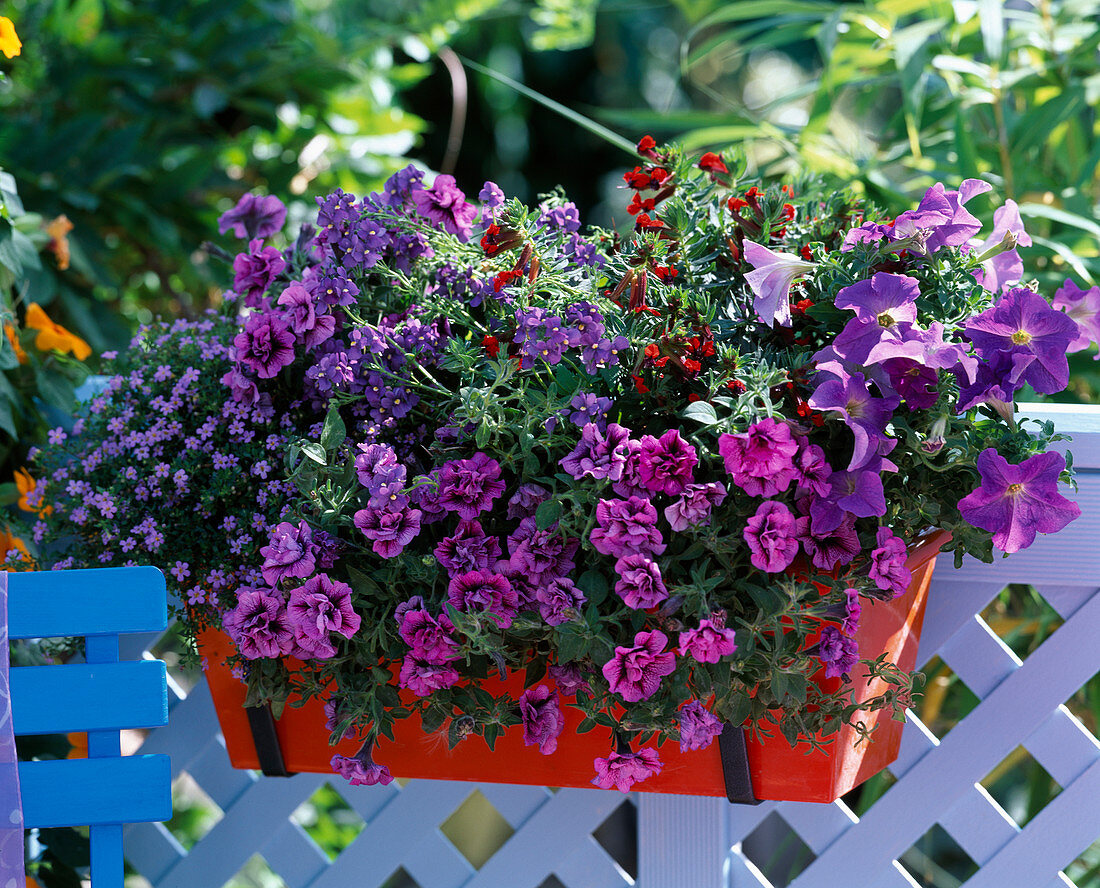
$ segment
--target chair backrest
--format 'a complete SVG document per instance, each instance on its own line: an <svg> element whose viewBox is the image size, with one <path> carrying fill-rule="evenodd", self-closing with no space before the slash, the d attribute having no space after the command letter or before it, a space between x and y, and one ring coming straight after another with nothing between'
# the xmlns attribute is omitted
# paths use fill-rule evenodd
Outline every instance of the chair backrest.
<svg viewBox="0 0 1100 888"><path fill-rule="evenodd" d="M120 729L158 727L168 723L166 666L159 660L119 662L119 634L163 630L168 620L164 575L153 566L8 574L8 623L10 638L85 637L85 663L10 669L13 726L16 735L88 732L88 759L20 763L19 771L25 827L90 825L92 888L123 888L122 823L163 821L171 818L171 767L168 755L120 756Z"/></svg>

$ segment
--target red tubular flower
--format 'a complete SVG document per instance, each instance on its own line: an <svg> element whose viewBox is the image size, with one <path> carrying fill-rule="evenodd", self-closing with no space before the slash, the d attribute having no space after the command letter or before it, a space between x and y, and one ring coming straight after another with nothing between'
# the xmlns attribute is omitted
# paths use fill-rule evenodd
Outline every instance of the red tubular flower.
<svg viewBox="0 0 1100 888"><path fill-rule="evenodd" d="M482 344L489 357L494 358L498 356L500 348L500 343L496 336L489 335L485 335L482 340Z"/></svg>
<svg viewBox="0 0 1100 888"><path fill-rule="evenodd" d="M650 390L644 383L641 377L637 375L632 375L632 379L634 382L636 390L640 393L644 394L650 392Z"/></svg>
<svg viewBox="0 0 1100 888"><path fill-rule="evenodd" d="M719 155L712 152L708 152L703 154L699 161L698 166L702 170L712 174L728 174L729 170Z"/></svg>
<svg viewBox="0 0 1100 888"><path fill-rule="evenodd" d="M668 266L654 266L653 272L662 282L669 283L673 278L677 277L678 273L674 267Z"/></svg>
<svg viewBox="0 0 1100 888"><path fill-rule="evenodd" d="M640 213L637 218L636 223L636 230L641 231L649 231L665 229L667 228L664 222L656 218L652 218L646 213Z"/></svg>
<svg viewBox="0 0 1100 888"><path fill-rule="evenodd" d="M652 159L657 159L657 154L655 150L657 144L655 140L652 136L647 134L640 139L636 146L636 151L643 156Z"/></svg>
<svg viewBox="0 0 1100 888"><path fill-rule="evenodd" d="M642 212L648 212L654 210L655 206L655 198L642 199L639 193L635 192L632 200L627 209L631 215L636 215Z"/></svg>

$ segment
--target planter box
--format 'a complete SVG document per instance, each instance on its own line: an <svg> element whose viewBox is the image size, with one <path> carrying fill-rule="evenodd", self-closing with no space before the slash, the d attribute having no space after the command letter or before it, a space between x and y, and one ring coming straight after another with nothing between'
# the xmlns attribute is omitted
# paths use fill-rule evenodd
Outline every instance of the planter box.
<svg viewBox="0 0 1100 888"><path fill-rule="evenodd" d="M613 747L609 730L599 727L582 735L575 733L583 715L564 705L565 725L555 754L544 756L533 746L524 746L519 726L505 732L492 752L480 738L471 738L449 751L444 733L424 735L417 717L396 723L394 743L381 738L374 751L375 760L388 766L395 777L577 787L589 787L594 774L593 758L606 757ZM864 716L877 727L871 740L855 747L856 731L845 725L827 748L807 755L805 745L792 749L779 733L761 742L747 735L748 762L755 794L758 799L831 802L890 764L898 755L903 725L883 710ZM870 657L884 651L905 671L914 669L929 584L937 551L947 535L938 533L915 547L907 562L914 579L907 593L889 602L865 602L857 637L862 655ZM211 629L199 639L207 664L206 673L232 764L240 769L260 767L244 705L246 689L222 662L234 647L226 635ZM275 728L288 771L330 773L330 758L336 753L354 756L360 744L349 740L329 747L322 702L315 699L298 708L287 705ZM667 742L659 749L664 771L635 786L637 791L716 796L726 795L718 742L703 750L681 753L677 743ZM484 682L484 687L495 695L507 689L516 698L523 690L522 674ZM860 699L880 691L857 672L851 676ZM839 687L841 680L820 678L818 683L827 690Z"/></svg>

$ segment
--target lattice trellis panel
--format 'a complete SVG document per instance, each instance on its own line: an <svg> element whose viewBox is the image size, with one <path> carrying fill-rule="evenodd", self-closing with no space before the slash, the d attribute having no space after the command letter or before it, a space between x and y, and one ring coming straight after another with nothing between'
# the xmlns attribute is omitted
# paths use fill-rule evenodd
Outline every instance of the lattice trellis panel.
<svg viewBox="0 0 1100 888"><path fill-rule="evenodd" d="M1053 407L1043 412L1071 420L1077 466L1085 471L1077 498L1085 514L1065 532L995 565L938 566L921 644L920 663L939 657L979 699L977 707L940 739L911 716L899 759L890 769L896 781L860 820L841 802L831 805L768 803L755 808L732 806L718 799L637 794L637 884L647 888L685 885L694 888L829 888L841 884L872 888L902 888L922 885L898 860L931 830L945 832L978 867L965 888L1067 888L1073 884L1060 872L1100 836L1100 742L1062 705L1100 669L1100 411ZM172 754L174 773L188 773L225 815L189 852L161 825L136 825L127 831L126 857L157 888L221 888L257 853L289 888L412 888L582 888L608 888L636 883L594 837L628 800L616 792L424 781L386 787L351 787L322 775L300 775L289 780L259 777L230 768L204 684L173 708L169 727L153 732L142 751ZM1007 583L1032 584L1065 622L1022 663L978 615ZM1022 829L981 784L1010 753L1022 746L1062 790ZM357 838L332 862L291 815L327 781L366 824ZM448 836L448 820L477 790L511 836L477 867ZM791 857L792 869L775 884L762 872L762 855ZM792 841L805 851L801 860L792 858Z"/></svg>

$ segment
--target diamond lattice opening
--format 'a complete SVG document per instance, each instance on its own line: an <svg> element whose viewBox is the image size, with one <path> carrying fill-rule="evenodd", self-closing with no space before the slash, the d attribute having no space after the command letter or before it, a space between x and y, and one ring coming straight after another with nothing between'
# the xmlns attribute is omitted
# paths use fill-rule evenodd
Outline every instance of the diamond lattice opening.
<svg viewBox="0 0 1100 888"><path fill-rule="evenodd" d="M400 867L381 884L380 888L422 888L409 874L403 867Z"/></svg>
<svg viewBox="0 0 1100 888"><path fill-rule="evenodd" d="M1100 883L1100 838L1088 848L1069 866L1064 871L1067 877L1080 888L1087 888Z"/></svg>
<svg viewBox="0 0 1100 888"><path fill-rule="evenodd" d="M1041 765L1030 754L1023 746L1015 749L982 780L981 784L1019 826L1023 827L1061 792L1061 788Z"/></svg>
<svg viewBox="0 0 1100 888"><path fill-rule="evenodd" d="M172 785L173 817L164 824L169 831L185 849L189 850L210 832L224 816L224 812L202 789L189 773L181 772Z"/></svg>
<svg viewBox="0 0 1100 888"><path fill-rule="evenodd" d="M367 825L363 819L327 781L293 812L291 819L302 827L331 860L335 860L358 836Z"/></svg>
<svg viewBox="0 0 1100 888"><path fill-rule="evenodd" d="M568 888L555 875L551 874L537 887L539 888Z"/></svg>
<svg viewBox="0 0 1100 888"><path fill-rule="evenodd" d="M763 874L773 888L785 888L817 857L779 814L773 811L742 841L742 852Z"/></svg>
<svg viewBox="0 0 1100 888"><path fill-rule="evenodd" d="M940 657L936 655L920 671L925 677L925 684L914 708L922 723L938 738L942 740L950 730L977 706L980 700L962 681Z"/></svg>
<svg viewBox="0 0 1100 888"><path fill-rule="evenodd" d="M475 869L480 869L511 837L515 831L512 827L479 790L475 790L440 826L440 830Z"/></svg>
<svg viewBox="0 0 1100 888"><path fill-rule="evenodd" d="M270 868L265 859L260 854L254 854L237 873L224 888L287 888L286 884L282 878Z"/></svg>
<svg viewBox="0 0 1100 888"><path fill-rule="evenodd" d="M178 623L173 623L148 651L152 656L165 662L168 675L188 694L202 678L201 666L197 662L184 665L185 656L188 649L187 644L183 637Z"/></svg>
<svg viewBox="0 0 1100 888"><path fill-rule="evenodd" d="M842 797L841 801L857 816L861 818L867 813L876 801L884 795L886 791L896 783L896 779L888 770L884 770L855 787Z"/></svg>
<svg viewBox="0 0 1100 888"><path fill-rule="evenodd" d="M1024 660L1064 622L1058 613L1033 586L1022 584L1010 584L989 603L980 615L990 627L1020 659Z"/></svg>
<svg viewBox="0 0 1100 888"><path fill-rule="evenodd" d="M930 888L957 888L978 871L979 867L942 827L936 823L898 860L920 885Z"/></svg>
<svg viewBox="0 0 1100 888"><path fill-rule="evenodd" d="M636 880L638 869L637 810L633 802L626 800L592 833L594 839L632 880Z"/></svg>

